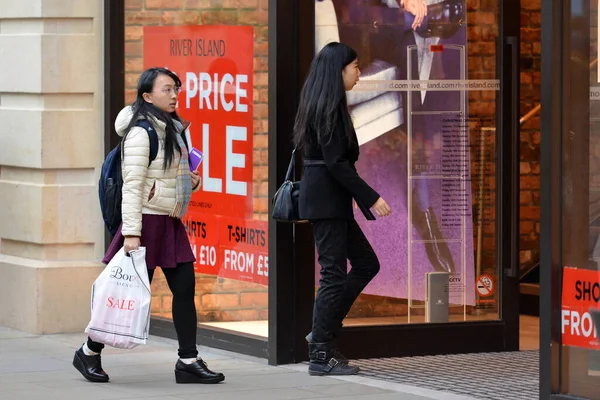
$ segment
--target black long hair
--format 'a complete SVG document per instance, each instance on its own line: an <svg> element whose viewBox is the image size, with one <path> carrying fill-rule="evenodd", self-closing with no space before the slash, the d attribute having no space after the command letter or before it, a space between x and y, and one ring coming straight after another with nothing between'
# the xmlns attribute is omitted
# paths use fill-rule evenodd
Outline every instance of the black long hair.
<svg viewBox="0 0 600 400"><path fill-rule="evenodd" d="M319 143L327 142L340 119L344 125L348 138L352 139L351 130L352 122L348 108L346 94L342 74L343 69L357 58L356 50L345 44L336 42L329 42L313 59L309 72L302 89L294 126L293 143L300 148L306 145L310 145L310 131L316 132Z"/></svg>
<svg viewBox="0 0 600 400"><path fill-rule="evenodd" d="M177 130L173 120L182 121L176 112L168 113L161 110L152 104L145 101L143 97L143 93L152 93L155 81L159 75L167 75L175 81L175 87L180 88L182 83L179 77L169 69L156 67L148 69L141 74L138 81L136 100L132 104L133 115L124 135L123 140L125 140L130 130L136 123L140 117L147 118L151 123L153 117L165 123L166 127L164 147L164 165L163 167L165 171L170 168L175 157L175 150L181 151L176 139Z"/></svg>

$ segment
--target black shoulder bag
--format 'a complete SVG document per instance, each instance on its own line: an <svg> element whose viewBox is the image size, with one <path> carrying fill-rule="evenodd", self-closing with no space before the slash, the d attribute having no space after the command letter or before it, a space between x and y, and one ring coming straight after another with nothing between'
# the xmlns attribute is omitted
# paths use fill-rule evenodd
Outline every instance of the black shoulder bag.
<svg viewBox="0 0 600 400"><path fill-rule="evenodd" d="M299 210L298 203L301 181L292 181L295 168L296 148L294 148L284 181L273 197L272 201L273 205L272 218L277 221L291 223L303 223L308 221L299 219Z"/></svg>

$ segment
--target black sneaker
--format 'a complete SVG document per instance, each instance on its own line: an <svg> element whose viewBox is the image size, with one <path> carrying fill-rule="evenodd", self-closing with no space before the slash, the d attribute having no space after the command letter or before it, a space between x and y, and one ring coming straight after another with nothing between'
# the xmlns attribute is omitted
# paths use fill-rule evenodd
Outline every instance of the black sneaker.
<svg viewBox="0 0 600 400"><path fill-rule="evenodd" d="M214 384L222 382L225 378L223 374L209 370L207 364L201 359L196 360L193 364L185 364L179 359L176 364L175 369L175 377L177 383L191 383Z"/></svg>
<svg viewBox="0 0 600 400"><path fill-rule="evenodd" d="M88 356L83 352L83 345L75 353L73 361L73 365L89 382L103 383L109 381L109 376L103 369L101 363L101 358L100 354Z"/></svg>

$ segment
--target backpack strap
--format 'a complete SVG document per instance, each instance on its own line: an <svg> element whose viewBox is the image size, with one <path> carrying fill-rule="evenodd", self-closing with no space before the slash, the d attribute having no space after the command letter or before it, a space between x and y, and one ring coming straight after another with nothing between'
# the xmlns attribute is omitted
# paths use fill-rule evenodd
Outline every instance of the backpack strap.
<svg viewBox="0 0 600 400"><path fill-rule="evenodd" d="M136 122L136 126L140 127L146 130L149 136L150 144L150 149L149 164L154 161L157 155L159 145L157 132L149 121L145 119L141 119Z"/></svg>

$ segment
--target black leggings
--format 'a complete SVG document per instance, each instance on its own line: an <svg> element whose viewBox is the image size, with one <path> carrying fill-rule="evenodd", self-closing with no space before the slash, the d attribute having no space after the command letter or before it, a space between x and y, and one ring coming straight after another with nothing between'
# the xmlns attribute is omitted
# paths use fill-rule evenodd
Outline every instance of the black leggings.
<svg viewBox="0 0 600 400"><path fill-rule="evenodd" d="M173 295L172 308L173 321L177 335L179 344L178 354L180 358L196 358L198 354L196 346L197 317L194 299L195 295L195 277L193 263L190 262L178 264L176 268L166 268L162 269L167 281L169 287ZM94 352L100 353L104 347L104 344L92 341L88 336L87 344L88 348ZM154 270L148 270L150 282L152 281Z"/></svg>

